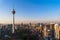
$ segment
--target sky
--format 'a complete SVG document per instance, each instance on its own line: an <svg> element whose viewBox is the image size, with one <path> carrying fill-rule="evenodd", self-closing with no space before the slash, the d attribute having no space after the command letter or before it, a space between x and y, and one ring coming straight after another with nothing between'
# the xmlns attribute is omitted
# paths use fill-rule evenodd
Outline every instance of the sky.
<svg viewBox="0 0 60 40"><path fill-rule="evenodd" d="M12 23L12 9L14 8L16 12L15 15L15 23L22 23L23 21L23 23L36 22L60 22L60 0L0 0L0 23Z"/></svg>

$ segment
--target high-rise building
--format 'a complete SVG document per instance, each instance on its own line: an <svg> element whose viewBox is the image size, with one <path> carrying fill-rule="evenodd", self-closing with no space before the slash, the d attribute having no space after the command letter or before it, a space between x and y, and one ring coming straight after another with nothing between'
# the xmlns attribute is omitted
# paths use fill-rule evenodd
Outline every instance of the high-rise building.
<svg viewBox="0 0 60 40"><path fill-rule="evenodd" d="M44 35L44 39L47 35L46 29L47 31L46 24L44 27L44 32L43 30Z"/></svg>
<svg viewBox="0 0 60 40"><path fill-rule="evenodd" d="M55 24L54 23L50 23L50 27L51 33L51 39L54 40L55 38L55 33L54 26Z"/></svg>
<svg viewBox="0 0 60 40"><path fill-rule="evenodd" d="M54 25L55 33L55 38L58 39L59 39L59 25L57 24Z"/></svg>

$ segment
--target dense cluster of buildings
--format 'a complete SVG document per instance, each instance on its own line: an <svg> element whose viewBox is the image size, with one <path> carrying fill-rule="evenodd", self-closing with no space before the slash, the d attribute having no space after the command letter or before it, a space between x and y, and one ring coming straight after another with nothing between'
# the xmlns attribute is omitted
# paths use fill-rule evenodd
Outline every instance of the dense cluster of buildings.
<svg viewBox="0 0 60 40"><path fill-rule="evenodd" d="M25 24L21 23L23 24L15 24L15 26L14 30L18 30L19 31L18 29L29 29L33 32L35 33L36 32L40 32L42 36L44 39L48 39L49 38L51 40L60 39L60 24L52 24L54 23L48 24L38 23L34 24L30 23L29 24ZM11 35L12 31L12 24L0 24L0 38L2 36L7 37L7 33L9 35Z"/></svg>

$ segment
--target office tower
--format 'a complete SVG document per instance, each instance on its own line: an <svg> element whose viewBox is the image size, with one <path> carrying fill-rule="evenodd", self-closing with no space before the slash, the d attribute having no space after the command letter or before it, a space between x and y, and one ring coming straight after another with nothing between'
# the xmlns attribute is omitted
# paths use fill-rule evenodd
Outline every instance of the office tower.
<svg viewBox="0 0 60 40"><path fill-rule="evenodd" d="M47 34L46 29L47 31L46 25L45 23L44 28L44 38L46 38Z"/></svg>
<svg viewBox="0 0 60 40"><path fill-rule="evenodd" d="M60 23L59 25L59 40L60 40Z"/></svg>
<svg viewBox="0 0 60 40"><path fill-rule="evenodd" d="M51 33L51 39L54 40L55 38L55 32L54 27L54 23L50 23L50 27Z"/></svg>
<svg viewBox="0 0 60 40"><path fill-rule="evenodd" d="M55 33L55 38L58 39L59 39L59 25L57 24L54 25Z"/></svg>

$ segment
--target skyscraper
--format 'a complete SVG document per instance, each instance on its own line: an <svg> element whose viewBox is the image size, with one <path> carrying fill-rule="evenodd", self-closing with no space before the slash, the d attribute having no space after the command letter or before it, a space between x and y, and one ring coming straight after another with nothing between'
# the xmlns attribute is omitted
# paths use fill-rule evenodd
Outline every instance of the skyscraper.
<svg viewBox="0 0 60 40"><path fill-rule="evenodd" d="M15 23L15 15L14 17L15 13L14 7L12 11L13 20L12 31L12 33L14 33Z"/></svg>

